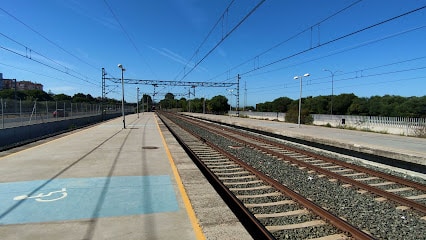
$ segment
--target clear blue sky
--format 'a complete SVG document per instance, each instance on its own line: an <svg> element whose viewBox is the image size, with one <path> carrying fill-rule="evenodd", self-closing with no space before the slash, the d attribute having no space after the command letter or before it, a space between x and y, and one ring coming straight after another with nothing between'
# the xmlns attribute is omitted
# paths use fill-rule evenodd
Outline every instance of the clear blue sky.
<svg viewBox="0 0 426 240"><path fill-rule="evenodd" d="M44 85L44 90L71 95L81 92L96 97L101 95L101 67L105 68L109 77L122 77L117 64L122 63L126 69L124 78L176 81L236 82L237 73L241 75L240 88L240 106L273 100L279 97L299 98L299 81L292 78L310 72L309 78L303 78L303 96L313 96L349 93L362 97L377 95L426 96L426 8L389 21L385 21L426 5L426 0L330 0L326 1L312 0L289 1L267 0L262 4L236 28L237 24L258 4L259 0L236 0L230 5L231 1L181 0L88 0L17 0L0 2L0 70L4 78L35 81ZM196 97L212 98L217 95L227 96L235 106L235 96L229 95L229 88L206 88L200 87L195 89ZM136 102L136 87L142 92L152 96L154 89L151 85L129 85L125 86L125 99L129 102ZM190 89L183 87L160 86L156 90L161 93L155 96L155 100L162 100L166 92L171 92L179 98ZM107 97L121 99L121 86L107 80ZM228 36L209 55L205 57L224 36ZM335 72L332 90L331 74L324 68ZM198 66L190 72L191 68L199 62ZM229 5L228 11L220 18Z"/></svg>

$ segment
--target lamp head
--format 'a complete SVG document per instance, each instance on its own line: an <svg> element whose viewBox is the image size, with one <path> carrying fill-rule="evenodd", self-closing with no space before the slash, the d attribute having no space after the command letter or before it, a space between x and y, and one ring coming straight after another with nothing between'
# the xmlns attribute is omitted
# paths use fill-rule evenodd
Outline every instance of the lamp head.
<svg viewBox="0 0 426 240"><path fill-rule="evenodd" d="M307 73L302 76L306 77L309 77L310 75L311 74Z"/></svg>
<svg viewBox="0 0 426 240"><path fill-rule="evenodd" d="M120 68L123 68L122 64L118 64L119 69Z"/></svg>
<svg viewBox="0 0 426 240"><path fill-rule="evenodd" d="M299 76L295 76L294 79L295 80L299 79Z"/></svg>

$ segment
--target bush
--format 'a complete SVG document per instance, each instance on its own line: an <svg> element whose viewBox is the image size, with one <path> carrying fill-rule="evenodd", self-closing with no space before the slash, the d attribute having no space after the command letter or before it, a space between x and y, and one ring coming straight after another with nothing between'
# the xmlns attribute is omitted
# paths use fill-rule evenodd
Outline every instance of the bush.
<svg viewBox="0 0 426 240"><path fill-rule="evenodd" d="M298 109L294 109L294 108L288 111L285 116L285 121L287 122L294 123L298 123ZM313 117L310 115L308 110L302 110L301 113L301 124L312 124L313 122Z"/></svg>

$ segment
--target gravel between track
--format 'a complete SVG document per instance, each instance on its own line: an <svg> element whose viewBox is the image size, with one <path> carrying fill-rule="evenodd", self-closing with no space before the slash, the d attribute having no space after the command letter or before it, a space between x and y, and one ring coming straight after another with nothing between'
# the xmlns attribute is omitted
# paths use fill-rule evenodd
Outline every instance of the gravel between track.
<svg viewBox="0 0 426 240"><path fill-rule="evenodd" d="M378 239L426 239L426 221L419 218L423 217L416 212L411 210L397 210L396 205L389 201L381 202L376 201L372 195L367 193L363 194L358 193L356 188L349 187L343 187L341 182L332 182L328 179L324 177L319 177L315 174L311 174L276 158L270 157L246 147L236 150L228 147L236 144L227 139L208 132L191 124L190 126L193 129L205 139L232 153L249 164L290 188L298 192L336 215L346 219L353 225L368 232ZM281 232L279 238L285 237L287 233Z"/></svg>

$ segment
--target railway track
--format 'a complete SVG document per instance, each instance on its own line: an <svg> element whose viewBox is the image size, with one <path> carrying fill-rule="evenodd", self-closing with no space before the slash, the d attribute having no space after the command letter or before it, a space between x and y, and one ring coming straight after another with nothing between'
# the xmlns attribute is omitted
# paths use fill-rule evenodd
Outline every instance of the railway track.
<svg viewBox="0 0 426 240"><path fill-rule="evenodd" d="M399 179L346 163L339 165L341 161L303 150L290 148L282 143L257 135L249 134L229 128L172 115L161 115L163 120L180 140L199 161L198 165L214 179L215 184L221 187L233 201L231 205L238 206L245 211L246 218L253 218L249 226L256 226L264 236L280 239L312 239L319 238L338 239L353 238L357 239L392 238L418 239L419 236L409 235L413 230L425 228L423 196L425 186L416 182ZM386 218L397 219L395 226L386 228L382 221L372 225L376 214L381 215L393 212ZM414 226L400 227L408 217L415 220ZM395 194L410 190L410 194ZM363 216L371 212L372 216ZM358 210L360 216L355 216ZM378 214L375 208L380 209ZM343 201L337 199L342 197ZM389 190L382 189L388 187Z"/></svg>
<svg viewBox="0 0 426 240"><path fill-rule="evenodd" d="M336 180L346 183L345 187L355 186L362 190L377 194L376 201L392 200L402 205L398 208L404 208L409 207L420 211L426 215L426 185L377 171L353 164L344 162L312 152L295 148L273 140L257 135L249 134L243 131L227 128L225 133L223 126L219 129L213 125L207 125L203 127L218 134L222 134L231 139L242 144L274 156L297 165Z"/></svg>

